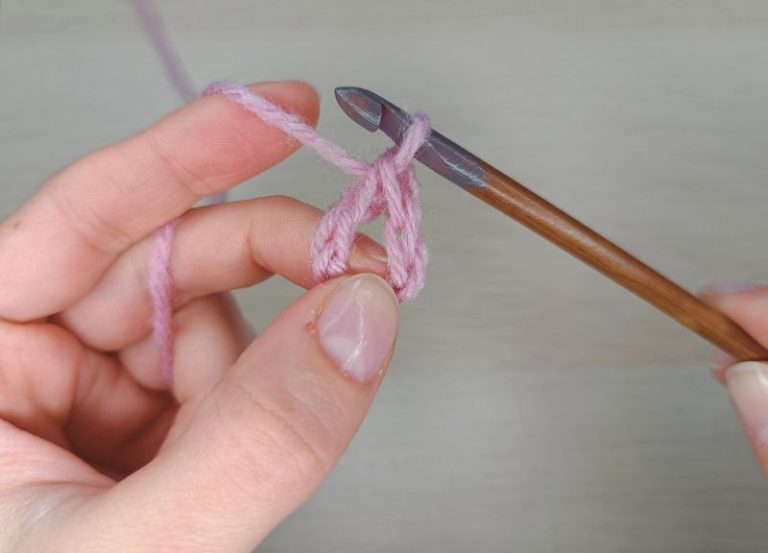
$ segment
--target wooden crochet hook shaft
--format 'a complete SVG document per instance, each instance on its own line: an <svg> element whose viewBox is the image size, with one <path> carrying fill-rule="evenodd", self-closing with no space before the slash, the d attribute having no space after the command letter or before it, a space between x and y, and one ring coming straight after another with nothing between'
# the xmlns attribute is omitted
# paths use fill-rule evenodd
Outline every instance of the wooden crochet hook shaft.
<svg viewBox="0 0 768 553"><path fill-rule="evenodd" d="M768 359L768 352L733 321L565 212L437 132L432 131L429 138L416 154L416 159L431 169L485 202L531 229L602 273L740 361ZM355 87L339 87L335 92L338 103L348 116L369 131L381 130L396 142L411 123L412 117L405 111L381 97L367 90Z"/></svg>

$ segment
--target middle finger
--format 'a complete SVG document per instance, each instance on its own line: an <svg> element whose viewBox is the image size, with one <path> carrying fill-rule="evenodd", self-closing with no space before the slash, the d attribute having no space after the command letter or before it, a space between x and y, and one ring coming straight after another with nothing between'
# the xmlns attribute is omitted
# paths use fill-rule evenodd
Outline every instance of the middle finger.
<svg viewBox="0 0 768 553"><path fill-rule="evenodd" d="M312 235L322 214L320 210L291 198L276 196L195 209L186 214L176 229L172 252L171 270L174 284L173 301L175 311L196 298L256 284L277 273L306 289L314 285L311 267L310 243ZM94 348L106 351L116 351L141 340L151 333L152 302L148 290L147 273L151 239L146 239L125 252L107 272L89 294L58 316L58 322L76 333L82 341ZM369 272L382 275L387 271L383 248L370 238L361 235L355 242L350 253L350 272Z"/></svg>

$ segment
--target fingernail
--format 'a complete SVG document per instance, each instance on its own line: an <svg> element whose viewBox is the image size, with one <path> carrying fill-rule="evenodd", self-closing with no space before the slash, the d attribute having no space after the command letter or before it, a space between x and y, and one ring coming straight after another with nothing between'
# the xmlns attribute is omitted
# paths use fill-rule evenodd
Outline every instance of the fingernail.
<svg viewBox="0 0 768 553"><path fill-rule="evenodd" d="M736 360L732 355L722 350L718 350L713 357L711 367L713 371L722 371L727 368L735 364Z"/></svg>
<svg viewBox="0 0 768 553"><path fill-rule="evenodd" d="M317 330L320 343L330 358L334 360L342 373L359 382L368 382L383 370L385 361L394 345L398 323L398 303L395 294L386 282L378 276L367 274L361 274L347 280L336 290L317 321Z"/></svg>
<svg viewBox="0 0 768 553"><path fill-rule="evenodd" d="M735 358L730 354L722 350L717 350L713 358L712 365L712 369L721 369L726 368L736 363Z"/></svg>
<svg viewBox="0 0 768 553"><path fill-rule="evenodd" d="M714 378L722 384L725 384L725 370L736 363L736 359L731 355L721 350L717 350L712 359L710 369Z"/></svg>
<svg viewBox="0 0 768 553"><path fill-rule="evenodd" d="M386 251L377 243L371 240L366 240L361 237L355 240L355 246L364 257L386 266L387 262L387 258Z"/></svg>
<svg viewBox="0 0 768 553"><path fill-rule="evenodd" d="M726 371L726 381L732 400L755 452L764 467L768 467L768 365L757 362L743 362L733 366Z"/></svg>
<svg viewBox="0 0 768 553"><path fill-rule="evenodd" d="M719 284L716 284L703 287L700 291L701 294L738 294L753 291L763 287L764 285L745 283L723 283Z"/></svg>
<svg viewBox="0 0 768 553"><path fill-rule="evenodd" d="M368 256L375 261L376 261L385 265L388 263L388 258L385 254L377 253L373 253Z"/></svg>

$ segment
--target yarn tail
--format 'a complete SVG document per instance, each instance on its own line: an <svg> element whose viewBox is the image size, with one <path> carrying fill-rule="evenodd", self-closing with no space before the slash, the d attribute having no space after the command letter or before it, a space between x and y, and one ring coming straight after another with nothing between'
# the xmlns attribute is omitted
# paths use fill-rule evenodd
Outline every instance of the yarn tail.
<svg viewBox="0 0 768 553"><path fill-rule="evenodd" d="M171 255L174 232L179 220L175 219L156 231L153 237L152 249L149 262L148 285L153 306L153 331L154 339L158 352L161 378L167 389L172 391L173 387L174 345L173 320L173 283L171 263Z"/></svg>
<svg viewBox="0 0 768 553"><path fill-rule="evenodd" d="M178 52L175 48L152 0L133 0L133 4L140 19L152 43L156 50L171 83L179 95L186 101L194 100L200 95Z"/></svg>

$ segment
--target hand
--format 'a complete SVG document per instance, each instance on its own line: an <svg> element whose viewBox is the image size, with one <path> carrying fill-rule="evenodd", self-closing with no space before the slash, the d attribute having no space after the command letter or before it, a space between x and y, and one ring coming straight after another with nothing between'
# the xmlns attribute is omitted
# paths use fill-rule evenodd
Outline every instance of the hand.
<svg viewBox="0 0 768 553"><path fill-rule="evenodd" d="M743 424L748 438L763 472L768 478L768 362L745 362L733 365L734 360L725 354L721 354L716 362L715 376L726 383L736 410ZM704 298L713 304L739 324L761 344L768 347L768 286L727 285L708 289L703 294Z"/></svg>
<svg viewBox="0 0 768 553"><path fill-rule="evenodd" d="M134 137L85 157L51 178L27 203L0 226L0 552L248 552L316 489L345 449L365 415L392 352L399 310L393 292L379 276L386 270L381 246L361 236L351 252L352 273L369 273L346 277L313 288L290 306L254 341L227 291L261 282L275 272L308 289L312 284L308 244L321 212L290 198L274 197L189 210L200 198L223 191L287 157L297 146L254 116L222 97L206 97L186 106ZM174 241L172 264L176 334L175 399L162 389L150 327L151 305L146 286L146 271L151 231L185 212ZM312 122L317 120L318 101L312 89L300 83L268 83L254 86L260 93Z"/></svg>

